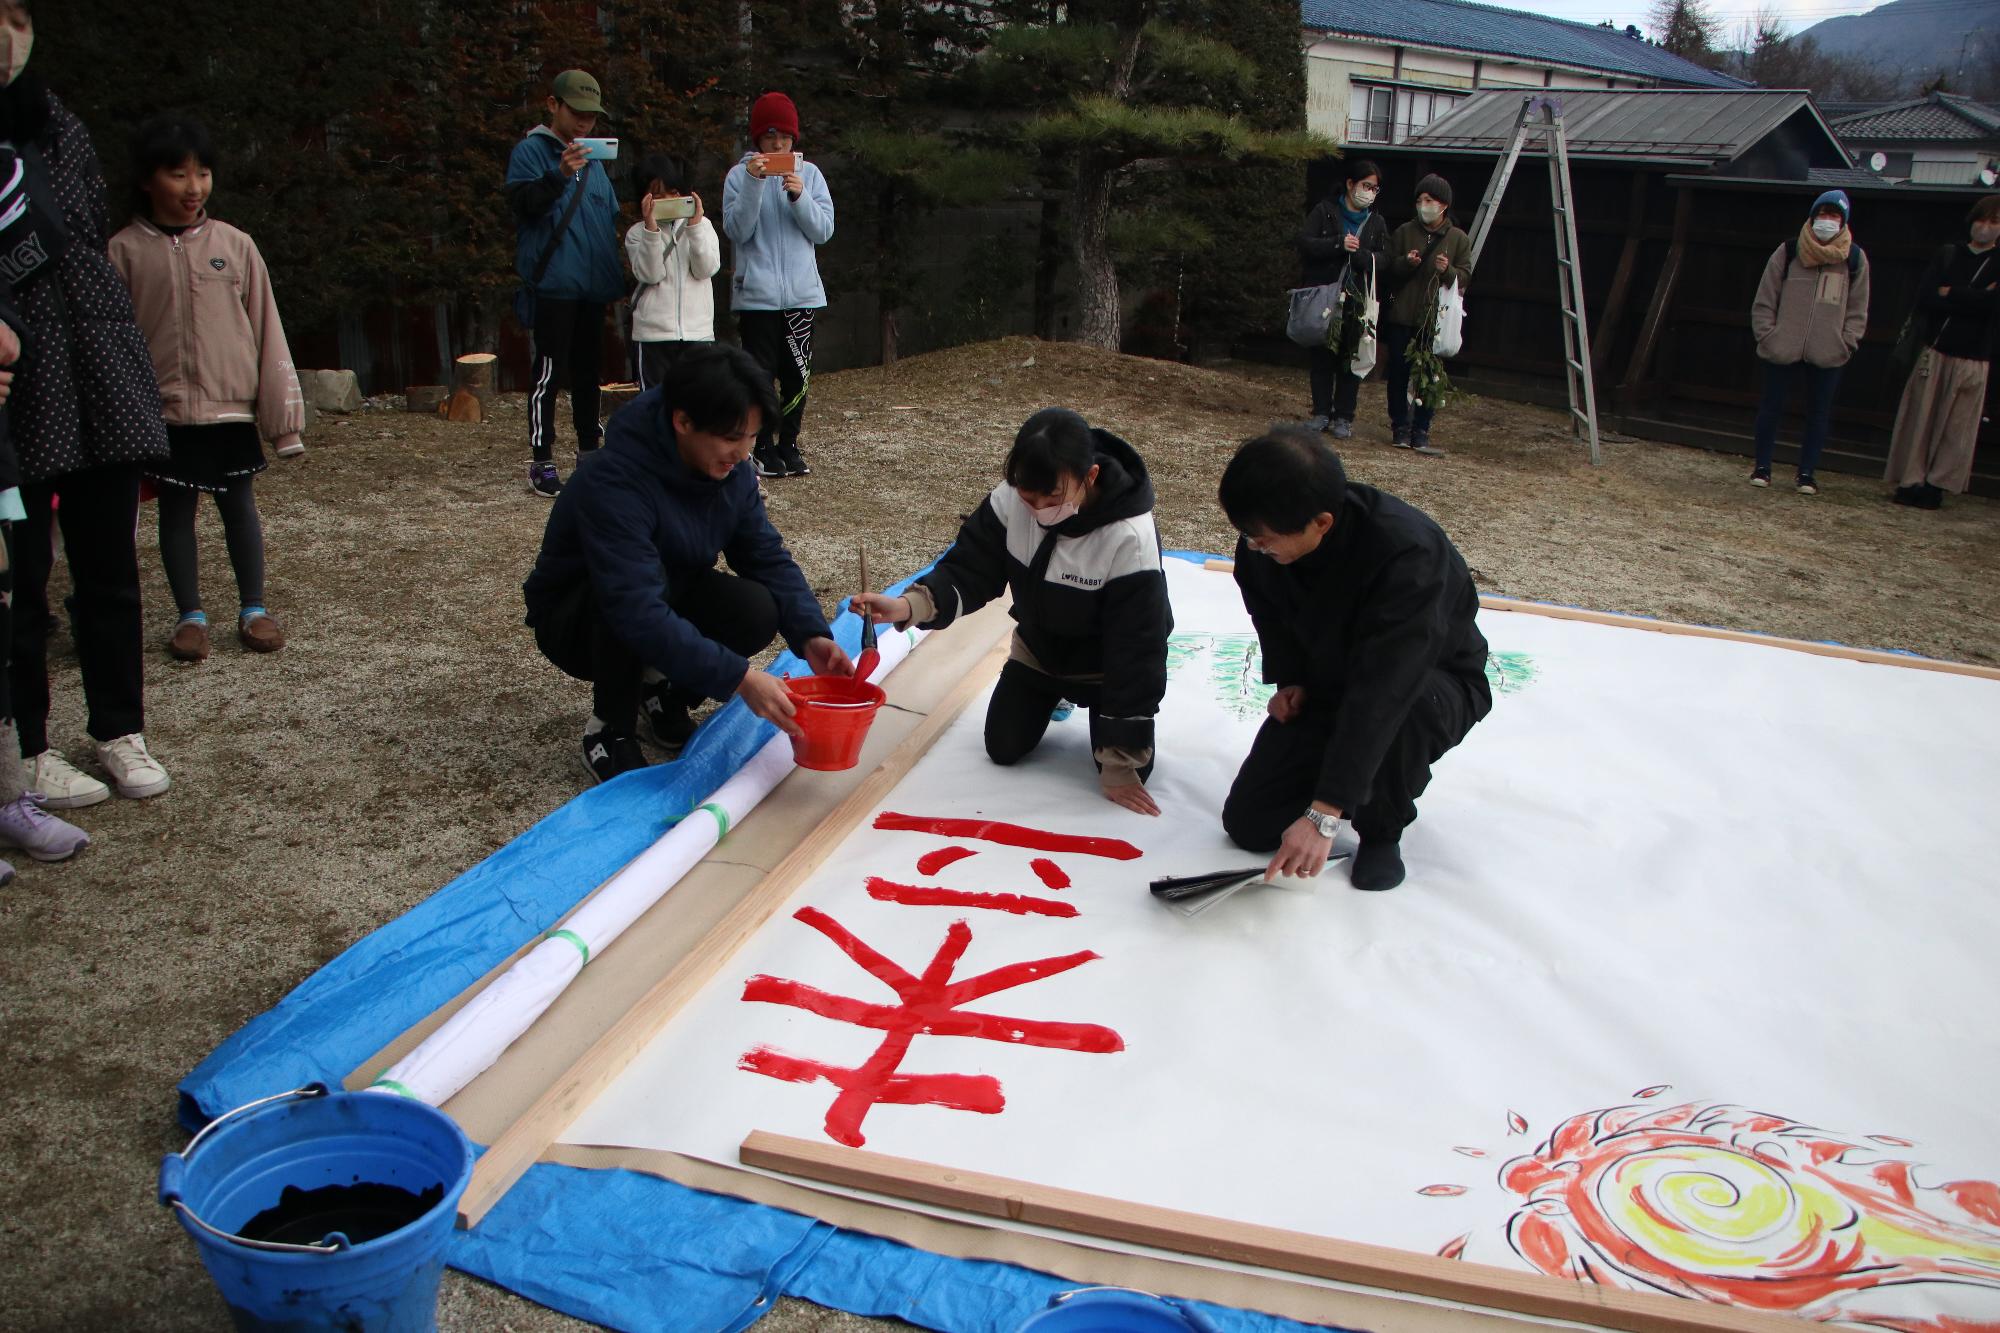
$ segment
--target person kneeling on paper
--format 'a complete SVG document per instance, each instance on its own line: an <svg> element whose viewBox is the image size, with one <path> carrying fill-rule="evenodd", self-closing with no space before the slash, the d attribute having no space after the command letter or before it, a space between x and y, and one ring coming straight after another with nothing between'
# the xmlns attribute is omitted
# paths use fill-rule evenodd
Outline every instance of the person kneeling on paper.
<svg viewBox="0 0 2000 1333"><path fill-rule="evenodd" d="M1279 688L1223 806L1223 829L1240 848L1273 855L1266 875L1314 876L1324 867L1340 821L1351 818L1359 840L1350 879L1358 890L1391 890L1405 877L1398 843L1437 762L1491 709L1486 642L1477 627L1478 593L1462 556L1432 518L1384 491L1346 480L1338 455L1314 434L1282 429L1244 443L1223 473L1219 502L1240 536L1233 573L1260 639L1265 680Z"/></svg>
<svg viewBox="0 0 2000 1333"><path fill-rule="evenodd" d="M997 764L1012 765L1036 749L1058 708L1070 699L1088 706L1091 746L1105 797L1129 810L1156 816L1160 809L1145 785L1154 765L1154 719L1165 691L1167 644L1172 618L1153 513L1153 490L1144 462L1131 445L1063 408L1038 411L1021 428L1005 463L1004 479L964 521L954 547L902 597L864 591L854 599L855 610L876 620L939 629L1011 588L1015 628L1008 660L992 695L985 723L986 751Z"/></svg>
<svg viewBox="0 0 2000 1333"><path fill-rule="evenodd" d="M555 501L535 567L523 586L529 624L544 655L565 673L593 684L594 711L582 740L583 765L598 782L646 764L634 732L642 706L657 744L675 753L695 730L688 709L703 699L741 695L752 712L796 736L795 706L781 681L748 662L779 634L819 674L852 675L853 664L835 642L809 585L767 516L750 456L759 429L779 411L771 378L748 354L730 345L692 348L652 387L612 417L604 448L581 465ZM715 568L719 553L735 574Z"/></svg>

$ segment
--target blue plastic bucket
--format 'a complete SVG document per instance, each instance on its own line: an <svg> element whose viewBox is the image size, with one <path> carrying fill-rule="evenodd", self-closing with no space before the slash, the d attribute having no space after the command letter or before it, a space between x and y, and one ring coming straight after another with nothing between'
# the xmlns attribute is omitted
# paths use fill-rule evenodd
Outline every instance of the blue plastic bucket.
<svg viewBox="0 0 2000 1333"><path fill-rule="evenodd" d="M160 1168L159 1196L191 1235L239 1330L261 1333L426 1333L434 1328L438 1286L458 1201L471 1177L473 1149L453 1120L426 1104L391 1094L333 1092L316 1084L240 1107L210 1122L180 1154L167 1154Z"/></svg>
<svg viewBox="0 0 2000 1333"><path fill-rule="evenodd" d="M1051 1298L1047 1307L1021 1324L1015 1333L1218 1333L1212 1322L1195 1309L1183 1303L1129 1289L1100 1287L1062 1292Z"/></svg>

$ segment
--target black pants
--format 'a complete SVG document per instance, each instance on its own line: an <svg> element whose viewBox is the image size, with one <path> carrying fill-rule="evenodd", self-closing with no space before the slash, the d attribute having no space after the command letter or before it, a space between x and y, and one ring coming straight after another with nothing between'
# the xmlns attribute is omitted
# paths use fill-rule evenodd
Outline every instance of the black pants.
<svg viewBox="0 0 2000 1333"><path fill-rule="evenodd" d="M50 698L47 664L48 583L53 563L52 525L59 524L74 591L70 603L71 623L88 711L87 730L100 743L144 729L141 601L135 543L140 472L132 466L91 469L20 487L27 516L14 533L15 575L10 673L23 756L33 756L48 748L46 725ZM52 499L60 493L60 510L52 510Z"/></svg>
<svg viewBox="0 0 2000 1333"><path fill-rule="evenodd" d="M811 373L814 310L773 311L745 310L736 312L739 334L743 348L777 380L781 415L779 423L765 422L758 438L760 451L775 442L780 448L797 448Z"/></svg>
<svg viewBox="0 0 2000 1333"><path fill-rule="evenodd" d="M986 751L995 764L1011 765L1023 759L1038 746L1052 720L1052 710L1065 698L1088 709L1092 753L1103 746L1097 709L1102 687L1078 681L1065 680L1040 672L1018 660L1009 660L1004 666L988 706L984 733ZM1150 776L1154 766L1150 762L1138 772L1142 782Z"/></svg>
<svg viewBox="0 0 2000 1333"><path fill-rule="evenodd" d="M710 342L690 341L635 342L637 381L642 392L658 385L668 372L689 350L714 345Z"/></svg>
<svg viewBox="0 0 2000 1333"><path fill-rule="evenodd" d="M1338 365L1334 353L1326 347L1308 348L1312 415L1352 421L1356 413L1360 380L1343 365Z"/></svg>
<svg viewBox="0 0 2000 1333"><path fill-rule="evenodd" d="M605 306L601 304L538 297L536 301L529 417L533 459L542 463L553 459L557 391L566 386L569 390L579 453L596 447L602 436L599 418L601 361Z"/></svg>
<svg viewBox="0 0 2000 1333"><path fill-rule="evenodd" d="M593 683L593 712L613 737L634 735L645 664L615 632L600 613L592 586L586 581L535 628L538 647L549 660L568 675ZM774 598L761 584L713 569L669 579L668 604L708 638L748 658L762 651L777 636L778 616ZM665 673L673 699L688 707L704 697L699 691L673 684L670 668Z"/></svg>
<svg viewBox="0 0 2000 1333"><path fill-rule="evenodd" d="M1260 729L1224 803L1222 818L1226 835L1244 850L1261 853L1276 850L1287 827L1299 818L1313 799L1318 775L1333 730L1333 709L1318 707L1286 724L1267 718ZM1453 676L1433 669L1420 696L1391 743L1361 805L1344 813L1362 839L1394 841L1417 816L1416 801L1429 784L1433 763L1462 740L1478 717L1466 685Z"/></svg>
<svg viewBox="0 0 2000 1333"><path fill-rule="evenodd" d="M1434 407L1428 404L1412 405L1409 396L1409 373L1408 349L1418 330L1409 326L1384 323L1380 328L1387 355L1387 408L1393 429L1411 428L1416 433L1427 435L1432 421Z"/></svg>
<svg viewBox="0 0 2000 1333"><path fill-rule="evenodd" d="M196 521L202 492L193 488L166 484L158 488L158 536L166 577L182 617L202 609L196 531ZM251 477L239 477L222 490L212 494L224 528L226 546L237 583L240 608L265 605L265 561L263 535Z"/></svg>

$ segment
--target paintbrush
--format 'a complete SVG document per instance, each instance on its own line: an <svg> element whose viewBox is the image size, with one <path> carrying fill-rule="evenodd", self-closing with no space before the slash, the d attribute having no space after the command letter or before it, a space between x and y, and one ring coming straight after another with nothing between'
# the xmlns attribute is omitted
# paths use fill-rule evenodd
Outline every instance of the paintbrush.
<svg viewBox="0 0 2000 1333"><path fill-rule="evenodd" d="M865 682L872 675L879 661L876 629L872 614L865 607L862 612L861 651L855 670L856 678ZM873 591L869 579L865 543L860 543L859 548L859 561L860 583L864 592Z"/></svg>

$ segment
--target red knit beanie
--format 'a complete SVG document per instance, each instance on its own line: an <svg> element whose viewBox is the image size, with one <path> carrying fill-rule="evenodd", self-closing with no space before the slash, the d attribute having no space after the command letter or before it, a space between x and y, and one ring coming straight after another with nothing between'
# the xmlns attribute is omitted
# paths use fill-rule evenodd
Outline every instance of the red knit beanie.
<svg viewBox="0 0 2000 1333"><path fill-rule="evenodd" d="M772 91L760 96L753 105L750 118L751 138L753 148L766 131L774 129L798 139L799 125L796 106L788 96L780 92Z"/></svg>

